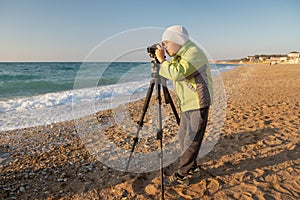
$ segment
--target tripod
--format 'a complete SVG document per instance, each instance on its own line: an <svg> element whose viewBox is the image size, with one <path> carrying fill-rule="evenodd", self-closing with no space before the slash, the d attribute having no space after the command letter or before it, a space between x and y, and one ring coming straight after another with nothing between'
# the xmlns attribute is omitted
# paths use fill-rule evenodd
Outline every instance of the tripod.
<svg viewBox="0 0 300 200"><path fill-rule="evenodd" d="M157 135L156 139L159 140L159 145L160 151L159 155L160 163L161 188L161 192L162 200L164 199L164 193L163 170L163 145L162 140L163 136L162 125L161 104L162 104L161 97L161 87L162 87L165 99L165 103L170 105L175 116L177 124L179 125L180 121L179 117L173 102L171 98L171 96L166 85L166 79L163 79L165 78L159 76L159 70L160 64L158 60L154 57L151 63L152 74L151 75L152 79L149 86L146 97L144 106L143 107L142 114L138 122L138 126L135 138L133 139L134 141L129 158L128 162L126 166L126 170L127 172L130 164L130 163L135 147L138 142L139 137L139 133L142 128L144 124L144 118L148 108L150 102L154 87L155 85L157 95L158 107L158 120Z"/></svg>

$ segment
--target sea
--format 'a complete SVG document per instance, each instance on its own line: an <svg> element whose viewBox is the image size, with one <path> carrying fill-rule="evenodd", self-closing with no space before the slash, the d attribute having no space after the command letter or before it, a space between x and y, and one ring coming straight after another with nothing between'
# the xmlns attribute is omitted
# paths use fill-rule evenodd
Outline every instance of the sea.
<svg viewBox="0 0 300 200"><path fill-rule="evenodd" d="M126 103L143 98L147 93L152 77L153 71L152 69L153 65L149 62L88 62L84 63L80 62L0 62L0 131L5 131L41 125L48 125L53 123L66 121L75 119ZM213 77L217 75L221 72L234 69L237 65L219 64L212 64L211 67ZM172 90L172 84L168 81L167 86Z"/></svg>

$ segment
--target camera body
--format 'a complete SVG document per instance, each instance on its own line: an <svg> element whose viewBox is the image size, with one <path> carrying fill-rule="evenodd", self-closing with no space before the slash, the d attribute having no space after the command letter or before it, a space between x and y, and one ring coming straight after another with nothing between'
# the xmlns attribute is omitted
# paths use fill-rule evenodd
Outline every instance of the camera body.
<svg viewBox="0 0 300 200"><path fill-rule="evenodd" d="M147 48L147 52L148 52L150 57L152 58L156 58L155 52L157 48L158 47L156 46L161 44L157 43L152 45L148 47Z"/></svg>

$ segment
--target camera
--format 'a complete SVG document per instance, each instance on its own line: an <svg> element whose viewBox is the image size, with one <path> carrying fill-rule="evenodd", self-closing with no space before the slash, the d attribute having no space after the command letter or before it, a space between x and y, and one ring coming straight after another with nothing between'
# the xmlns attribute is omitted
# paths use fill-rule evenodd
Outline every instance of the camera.
<svg viewBox="0 0 300 200"><path fill-rule="evenodd" d="M148 52L150 57L155 58L156 58L155 52L157 48L158 47L156 46L161 44L157 43L152 45L148 47L147 48L147 52Z"/></svg>

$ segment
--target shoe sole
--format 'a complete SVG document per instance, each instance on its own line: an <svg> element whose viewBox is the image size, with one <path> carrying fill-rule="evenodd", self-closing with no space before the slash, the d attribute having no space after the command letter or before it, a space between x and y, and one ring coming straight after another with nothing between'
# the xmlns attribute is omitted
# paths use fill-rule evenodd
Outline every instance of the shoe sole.
<svg viewBox="0 0 300 200"><path fill-rule="evenodd" d="M170 184L164 183L164 186L169 187L185 187L189 186L189 183L185 184Z"/></svg>
<svg viewBox="0 0 300 200"><path fill-rule="evenodd" d="M164 184L165 187L181 187L182 188L190 186L188 185L190 184L186 185L181 184L173 185L166 185Z"/></svg>
<svg viewBox="0 0 300 200"><path fill-rule="evenodd" d="M201 177L200 173L199 175L188 175L188 178L191 179L197 179Z"/></svg>

